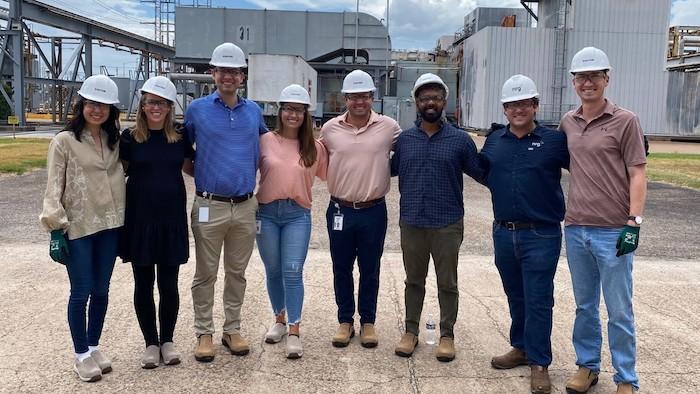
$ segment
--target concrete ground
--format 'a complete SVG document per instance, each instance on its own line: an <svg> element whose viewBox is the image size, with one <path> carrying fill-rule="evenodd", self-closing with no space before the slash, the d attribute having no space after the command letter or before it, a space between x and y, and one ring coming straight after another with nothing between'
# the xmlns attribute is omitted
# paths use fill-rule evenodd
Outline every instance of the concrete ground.
<svg viewBox="0 0 700 394"><path fill-rule="evenodd" d="M48 258L46 233L37 224L47 172L37 171L24 176L0 176L0 314L3 323L0 327L0 392L164 392L359 392L424 393L443 392L478 393L529 393L529 368L522 367L507 371L490 369L490 357L508 350L509 317L506 300L493 262L490 230L492 217L488 191L470 180L465 180L466 224L459 269L460 309L456 332L457 359L450 363L441 363L434 358L435 347L422 342L413 357L405 360L392 354L403 328L403 270L398 231L398 194L395 179L388 200L390 222L382 268L377 325L381 342L376 349L363 349L356 338L346 349L336 349L329 344L336 327L331 265L324 219L328 193L323 182L314 187L313 234L305 271L306 293L302 330L305 355L299 360L284 359L284 344L267 345L262 338L272 319L261 260L255 250L247 271L248 285L243 311L243 333L252 343L251 353L244 357L230 356L220 344L220 331L215 335L218 351L215 361L204 365L195 361L192 354L195 341L190 287L195 265L194 257L182 269L180 277L181 305L175 340L184 357L182 365L143 371L138 363L144 344L132 307L133 281L130 266L117 262L112 280L110 305L101 343L102 350L112 358L114 371L95 384L80 383L71 369L72 348L65 316L69 287L65 269ZM638 334L638 369L644 393L696 393L700 385L700 308L700 248L695 227L700 220L698 191L650 183L648 206L635 268L635 310ZM556 278L554 321L552 338L554 361L550 368L554 393L563 393L566 378L575 371L575 356L570 340L575 309L566 259L562 254ZM601 380L591 393L614 393L610 352L603 346ZM432 269L427 282L424 318L438 316L435 279ZM223 321L219 280L214 313L218 329ZM187 180L188 192L192 195L192 181ZM195 250L190 238L191 256Z"/></svg>

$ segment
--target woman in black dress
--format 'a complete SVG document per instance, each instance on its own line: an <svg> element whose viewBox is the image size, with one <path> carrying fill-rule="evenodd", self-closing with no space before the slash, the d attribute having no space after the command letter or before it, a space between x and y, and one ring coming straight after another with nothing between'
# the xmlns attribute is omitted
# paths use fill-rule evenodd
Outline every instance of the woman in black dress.
<svg viewBox="0 0 700 394"><path fill-rule="evenodd" d="M186 135L173 120L173 104L176 99L176 88L167 78L160 76L147 79L142 88L135 127L123 130L120 142L120 155L127 175L125 225L120 247L120 255L125 262L131 262L135 281L134 302L136 314L147 346L141 360L141 366L147 369L156 368L159 364L161 357L165 365L179 364L181 358L173 343L173 334L177 318L179 305L178 280L179 265L186 263L189 257L189 247L186 211L186 194L182 171L191 172L193 151ZM153 290L156 277L160 296L159 313L160 337L156 325L156 313Z"/></svg>

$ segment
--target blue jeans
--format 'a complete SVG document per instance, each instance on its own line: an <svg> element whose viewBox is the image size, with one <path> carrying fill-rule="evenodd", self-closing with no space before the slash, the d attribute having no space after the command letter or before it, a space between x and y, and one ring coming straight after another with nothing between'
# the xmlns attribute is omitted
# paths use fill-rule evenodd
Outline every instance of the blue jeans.
<svg viewBox="0 0 700 394"><path fill-rule="evenodd" d="M494 222L493 233L496 266L499 272L508 301L511 318L510 341L512 346L525 352L531 365L549 366L552 360L551 343L553 296L554 287L553 283L561 248L561 229L559 224L544 225L535 229L510 230Z"/></svg>
<svg viewBox="0 0 700 394"><path fill-rule="evenodd" d="M77 239L67 241L70 255L66 265L71 288L68 306L68 322L76 354L88 352L88 346L98 346L107 310L109 286L117 253L118 239L118 230L112 229L103 231ZM86 308L88 317L86 322Z"/></svg>
<svg viewBox="0 0 700 394"><path fill-rule="evenodd" d="M577 357L576 364L596 372L600 370L602 338L599 311L601 288L608 313L608 337L613 366L616 370L614 377L615 384L630 383L638 390L638 377L635 370L636 356L636 343L633 307L633 275L633 253L616 257L616 242L622 228L608 228L570 225L565 228L566 247L574 294L577 307L573 335L573 343Z"/></svg>
<svg viewBox="0 0 700 394"><path fill-rule="evenodd" d="M310 210L300 206L292 199L276 200L267 204L260 204L257 213L257 220L260 220L260 231L256 238L260 254L265 266L268 292L274 314L278 315L286 310L289 325L300 323L304 294L303 269L309 245L311 229L311 219Z"/></svg>
<svg viewBox="0 0 700 394"><path fill-rule="evenodd" d="M361 324L374 324L376 317L376 308L379 286L380 261L383 253L384 242L387 228L387 212L386 203L382 202L371 207L360 209L338 206L331 200L326 214L331 256L333 264L335 299L338 309L338 322L343 323L354 323L355 308L353 270L355 259L357 259L359 271L358 308ZM339 211L343 216L343 230L333 230L334 214Z"/></svg>

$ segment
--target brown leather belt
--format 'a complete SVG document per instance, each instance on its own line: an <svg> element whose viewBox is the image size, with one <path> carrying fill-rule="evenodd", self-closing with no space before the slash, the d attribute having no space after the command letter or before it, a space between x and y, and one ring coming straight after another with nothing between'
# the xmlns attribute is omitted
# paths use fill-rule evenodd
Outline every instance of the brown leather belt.
<svg viewBox="0 0 700 394"><path fill-rule="evenodd" d="M330 200L340 205L340 206L347 207L355 209L362 209L369 208L378 204L384 202L385 198L383 197L376 199L367 201L359 202L352 202L340 199L336 197L331 196Z"/></svg>
<svg viewBox="0 0 700 394"><path fill-rule="evenodd" d="M202 192L196 190L196 195L204 198L211 199L217 201L233 203L240 203L246 201L251 198L252 198L253 194L252 192L244 195L238 196L227 197L214 194L208 193L206 195Z"/></svg>

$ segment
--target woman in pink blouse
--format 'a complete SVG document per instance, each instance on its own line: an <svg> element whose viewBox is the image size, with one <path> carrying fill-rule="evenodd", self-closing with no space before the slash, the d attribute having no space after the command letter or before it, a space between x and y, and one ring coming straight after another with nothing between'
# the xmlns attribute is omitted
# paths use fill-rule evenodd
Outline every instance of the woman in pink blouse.
<svg viewBox="0 0 700 394"><path fill-rule="evenodd" d="M313 138L312 118L309 111L310 99L308 92L303 87L294 84L285 88L280 95L277 129L260 137L260 182L257 197L259 204L257 215L258 229L256 237L259 251L266 270L267 288L276 321L264 336L267 343L278 343L289 332L286 343L286 358L300 358L304 350L299 337L299 329L304 294L303 277L303 268L307 253L311 230L311 218L310 211L312 200L311 190L315 177L326 180L327 153L323 145Z"/></svg>

